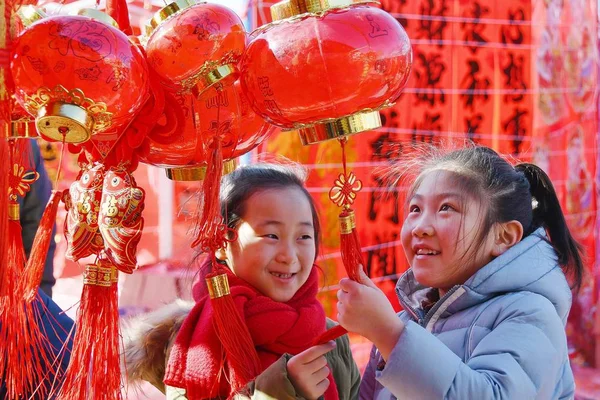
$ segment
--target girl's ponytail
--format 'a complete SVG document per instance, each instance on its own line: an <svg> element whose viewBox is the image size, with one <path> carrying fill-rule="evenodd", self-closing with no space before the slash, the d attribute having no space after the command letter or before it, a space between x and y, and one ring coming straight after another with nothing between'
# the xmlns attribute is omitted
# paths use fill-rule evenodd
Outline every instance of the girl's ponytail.
<svg viewBox="0 0 600 400"><path fill-rule="evenodd" d="M574 289L578 290L581 284L584 270L581 252L583 247L574 239L569 230L557 196L551 181L547 174L536 165L528 163L522 163L515 166L515 170L522 172L530 183L530 189L532 197L532 205L533 219L530 227L524 227L525 235L529 234L539 227L544 227L549 235L551 243L558 255L558 262L572 279Z"/></svg>

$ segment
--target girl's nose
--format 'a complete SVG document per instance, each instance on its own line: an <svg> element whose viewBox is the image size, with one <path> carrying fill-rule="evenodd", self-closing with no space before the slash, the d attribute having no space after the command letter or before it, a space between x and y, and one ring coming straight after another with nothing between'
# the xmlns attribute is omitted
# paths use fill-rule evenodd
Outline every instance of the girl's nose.
<svg viewBox="0 0 600 400"><path fill-rule="evenodd" d="M412 230L412 234L417 237L432 236L433 236L434 232L435 231L433 226L429 220L425 218L420 218L416 223Z"/></svg>
<svg viewBox="0 0 600 400"><path fill-rule="evenodd" d="M295 260L295 253L294 246L288 243L282 243L279 248L276 259L278 263L287 264L293 264Z"/></svg>

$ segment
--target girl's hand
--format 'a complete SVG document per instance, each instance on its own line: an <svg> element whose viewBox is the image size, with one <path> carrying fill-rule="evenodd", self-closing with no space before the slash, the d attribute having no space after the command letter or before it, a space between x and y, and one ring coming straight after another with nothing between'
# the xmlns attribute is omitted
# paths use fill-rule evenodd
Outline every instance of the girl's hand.
<svg viewBox="0 0 600 400"><path fill-rule="evenodd" d="M288 376L298 395L306 399L311 400L317 399L324 394L330 384L328 377L330 373L326 358L323 356L328 352L332 350L336 347L335 341L331 341L321 345L314 346L297 355L293 356L287 363Z"/></svg>
<svg viewBox="0 0 600 400"><path fill-rule="evenodd" d="M349 331L357 333L372 341L386 360L396 344L404 326L392 306L383 292L370 280L361 267L360 272L360 277L362 284L345 278L340 281L340 289L337 293L338 303L338 322Z"/></svg>

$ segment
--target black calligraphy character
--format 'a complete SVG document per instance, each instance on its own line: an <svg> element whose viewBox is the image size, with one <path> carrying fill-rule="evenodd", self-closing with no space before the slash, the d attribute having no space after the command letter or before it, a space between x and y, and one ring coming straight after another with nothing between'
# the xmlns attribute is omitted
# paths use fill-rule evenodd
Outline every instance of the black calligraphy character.
<svg viewBox="0 0 600 400"><path fill-rule="evenodd" d="M503 128L504 132L512 137L513 149L513 154L517 154L520 153L520 147L527 132L528 125L523 121L525 116L528 114L528 111L523 109L523 110L516 107L513 114L508 119L503 122Z"/></svg>
<svg viewBox="0 0 600 400"><path fill-rule="evenodd" d="M367 251L367 261L366 266L368 277L384 277L396 275L398 266L395 246L387 246L376 249ZM380 236L380 234L375 234L375 242L379 244L385 244L392 243L398 240L399 235L396 231L392 233Z"/></svg>
<svg viewBox="0 0 600 400"><path fill-rule="evenodd" d="M442 59L441 54L435 53L427 55L418 52L417 57L419 68L415 68L414 72L417 80L417 87L420 91L415 94L416 100L415 104L426 103L433 107L438 101L443 104L445 103L445 91L439 86L442 76L446 70L446 66Z"/></svg>
<svg viewBox="0 0 600 400"><path fill-rule="evenodd" d="M472 141L477 142L480 133L480 127L483 120L483 115L480 113L468 118L468 117L464 119L465 123L465 129L468 139Z"/></svg>
<svg viewBox="0 0 600 400"><path fill-rule="evenodd" d="M511 100L514 102L521 102L524 97L524 92L527 88L524 78L525 74L524 68L525 58L521 55L515 58L514 53L508 53L509 59L508 64L502 69L505 79L505 86L508 88L513 90L515 92L505 94L504 100L507 104Z"/></svg>
<svg viewBox="0 0 600 400"><path fill-rule="evenodd" d="M418 124L414 124L413 129L411 136L411 140L413 143L417 142L421 142L433 144L436 136L440 133L442 129L441 122L441 117L442 117L440 113L430 113L426 111L422 122Z"/></svg>
<svg viewBox="0 0 600 400"><path fill-rule="evenodd" d="M437 44L440 49L443 45L444 33L447 26L447 22L445 18L448 8L445 0L424 0L420 6L419 13L421 16L417 30L417 37L439 42Z"/></svg>
<svg viewBox="0 0 600 400"><path fill-rule="evenodd" d="M479 47L483 44L487 43L487 41L483 36L483 31L486 26L480 23L480 19L485 15L489 13L489 7L483 7L477 2L475 2L471 10L467 11L464 16L470 20L461 22L461 26L464 30L464 40L473 44L469 46L470 51L475 54Z"/></svg>
<svg viewBox="0 0 600 400"><path fill-rule="evenodd" d="M386 218L397 226L400 222L399 209L399 197L397 191L390 192L384 190L380 191L374 191L370 193L369 210L369 220L373 221L377 220L379 212L384 208L391 208L392 214ZM382 133L375 140L371 142L372 154L371 161L379 161L390 162L399 158L403 151L403 146L400 140L395 140L390 133ZM388 180L384 178L379 174L373 173L373 178L377 188L384 189L390 186Z"/></svg>
<svg viewBox="0 0 600 400"><path fill-rule="evenodd" d="M503 44L522 44L524 40L524 35L521 29L521 24L515 24L514 22L525 22L525 15L524 10L520 8L515 11L509 10L509 18L510 24L502 26L501 31L501 40Z"/></svg>
<svg viewBox="0 0 600 400"><path fill-rule="evenodd" d="M459 96L465 100L464 108L474 109L475 101L483 98L483 101L487 101L489 96L487 91L491 85L491 81L486 77L480 77L480 67L477 60L468 60L469 72L466 74L461 83L461 87L467 90Z"/></svg>

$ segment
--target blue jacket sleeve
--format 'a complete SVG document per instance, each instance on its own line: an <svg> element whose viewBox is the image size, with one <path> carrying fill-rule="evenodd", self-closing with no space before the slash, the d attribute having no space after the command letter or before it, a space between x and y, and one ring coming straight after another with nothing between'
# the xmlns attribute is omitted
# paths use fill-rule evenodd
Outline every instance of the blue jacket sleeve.
<svg viewBox="0 0 600 400"><path fill-rule="evenodd" d="M38 144L32 140L31 148L34 170L39 173L39 178L31 186L30 190L20 201L20 220L22 228L22 235L25 252L29 256L38 226L51 194L52 188L52 184L46 170L43 162ZM51 289L55 282L53 275L53 261L56 245L53 234L45 263L41 287L47 294L51 295ZM52 231L55 232L55 226Z"/></svg>
<svg viewBox="0 0 600 400"><path fill-rule="evenodd" d="M359 397L360 400L370 400L374 399L375 389L376 384L375 373L377 365L376 365L378 356L377 353L377 349L374 345L371 351L370 358L365 370L360 384Z"/></svg>
<svg viewBox="0 0 600 400"><path fill-rule="evenodd" d="M72 319L67 315L63 311L53 300L41 290L37 292L40 294L39 300L44 306L39 307L40 315L39 319L42 332L47 338L50 345L50 359L53 360L60 356L61 362L61 368L64 369L68 366L70 351L72 347L72 340L75 333L70 331L73 329L74 323Z"/></svg>
<svg viewBox="0 0 600 400"><path fill-rule="evenodd" d="M433 335L414 322L408 322L383 371L376 372L376 378L398 398L423 399L514 399L555 398L557 394L553 392L564 373L567 348L564 327L552 304L541 295L519 293L514 300L501 311L493 328L475 347L465 362Z"/></svg>

